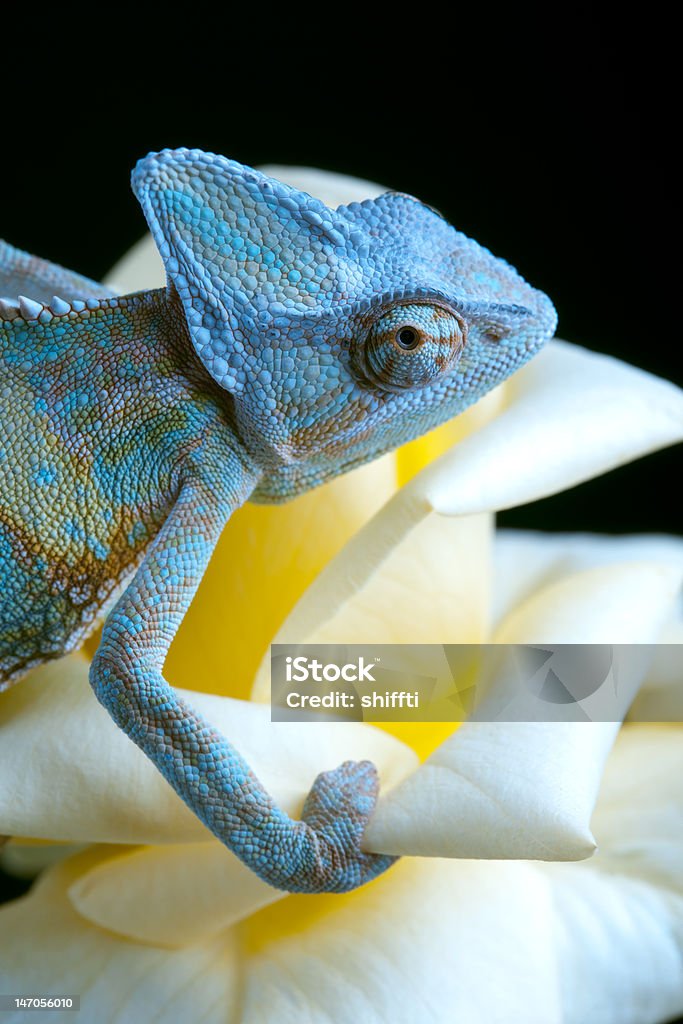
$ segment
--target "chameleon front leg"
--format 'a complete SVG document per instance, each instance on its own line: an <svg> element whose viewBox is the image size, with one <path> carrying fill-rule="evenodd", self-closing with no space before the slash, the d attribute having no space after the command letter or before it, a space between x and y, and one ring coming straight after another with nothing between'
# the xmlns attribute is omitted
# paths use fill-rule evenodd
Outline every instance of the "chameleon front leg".
<svg viewBox="0 0 683 1024"><path fill-rule="evenodd" d="M377 799L378 781L375 766L369 762L346 762L337 769L318 776L306 800L300 822L289 818L274 802L237 750L175 693L162 676L163 663L172 640L196 590L220 533L238 502L233 495L217 495L202 482L185 484L172 512L131 583L106 621L101 644L91 666L90 680L96 695L117 723L148 756L180 796L212 832L257 875L276 888L299 893L342 892L356 888L386 870L395 858L365 853L359 844Z"/></svg>

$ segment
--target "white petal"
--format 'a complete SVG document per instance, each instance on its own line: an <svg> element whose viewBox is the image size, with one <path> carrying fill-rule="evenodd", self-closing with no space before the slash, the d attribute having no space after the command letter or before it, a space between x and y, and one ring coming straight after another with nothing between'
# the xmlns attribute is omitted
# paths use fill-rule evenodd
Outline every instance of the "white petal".
<svg viewBox="0 0 683 1024"><path fill-rule="evenodd" d="M321 1019L318 1009L334 1004L342 1007L340 1020L411 1020L420 1005L420 1020L471 1022L540 1020L570 1024L655 1024L683 1011L682 941L683 749L681 728L660 729L639 727L625 728L608 767L594 820L603 850L585 865L546 864L541 871L553 885L554 935L548 935L548 901L530 864L433 863L434 875L423 861L414 866L430 880L442 879L439 901L443 915L453 911L450 934L430 912L428 892L409 861L414 903L403 905L396 881L400 867L368 891L390 931L376 940L383 959L373 972L373 924L360 891L340 914L325 919L330 932L309 929L261 950L263 966L246 990L247 1021L256 1020L268 1001L281 1011L278 1020L311 1022ZM384 980L393 964L403 967L402 944L410 944L414 961L405 960L404 976L411 982L388 995ZM440 979L424 947L435 939L439 947L438 966L451 972ZM443 990L449 998L450 1011L440 1017L429 997ZM533 950L527 929L530 922L541 944ZM324 972L318 958L323 956L340 971ZM319 993L311 1013L305 997L310 991ZM392 896L380 909L382 884ZM538 1005L531 994L537 969ZM506 889L497 893L489 884L503 881ZM480 955L472 965L468 953L474 947ZM555 987L556 971L560 979L561 1004ZM492 940L502 939L499 949L489 947ZM449 951L456 952L456 963L450 963ZM520 895L517 908L509 901Z"/></svg>
<svg viewBox="0 0 683 1024"><path fill-rule="evenodd" d="M654 562L683 571L683 539L661 535L616 536L592 534L543 533L533 531L497 530L495 538L493 556L493 619L496 624L514 607L524 601L536 591L563 578L585 570L622 562Z"/></svg>
<svg viewBox="0 0 683 1024"><path fill-rule="evenodd" d="M593 822L601 849L589 866L591 870L618 873L664 887L683 896L683 725L627 724L621 731L607 765Z"/></svg>
<svg viewBox="0 0 683 1024"><path fill-rule="evenodd" d="M342 1024L448 1024L509 1024L513 1021L528 1024L560 1024L562 1017L557 998L556 966L551 938L551 909L546 888L539 881L539 873L525 864L488 864L433 862L401 862L374 884L347 897L337 911L328 901L322 914L311 908L312 923L299 922L292 907L292 934L270 940L261 937L259 916L249 923L246 939L254 951L246 969L242 1024L276 1021L280 1024L319 1024L322 1020ZM280 904L284 913L289 903Z"/></svg>
<svg viewBox="0 0 683 1024"><path fill-rule="evenodd" d="M273 643L401 643L409 635L411 643L476 643L485 640L490 595L487 567L492 533L490 517L482 516L453 519L427 513L423 508L406 505L401 500L402 491L345 546L341 555L331 561L307 590L275 636ZM254 700L270 699L270 667L268 655L262 661L254 686Z"/></svg>
<svg viewBox="0 0 683 1024"><path fill-rule="evenodd" d="M418 770L382 800L366 833L364 844L368 850L427 856L574 860L590 856L595 847L589 824L604 764L618 726L604 723L477 722L463 724Z"/></svg>
<svg viewBox="0 0 683 1024"><path fill-rule="evenodd" d="M629 719L635 722L657 721L666 722L683 722L683 609L680 605L674 610L661 632L653 661L644 684L629 713Z"/></svg>
<svg viewBox="0 0 683 1024"><path fill-rule="evenodd" d="M548 643L652 644L657 641L680 587L682 574L678 567L654 563L637 562L604 566L570 575L535 591L530 597L512 610L500 624L494 635L494 642L527 644Z"/></svg>
<svg viewBox="0 0 683 1024"><path fill-rule="evenodd" d="M65 894L77 885L80 872L95 868L101 855L90 852L49 871L27 897L0 909L0 987L5 991L50 991L82 994L82 1021L167 1019L215 1022L318 1024L323 1019L338 1024L416 1024L443 1024L457 1019L458 1024L561 1023L548 883L537 870L523 864L491 865L402 862L375 883L345 897L287 897L280 906L257 914L243 928L224 931L210 941L171 950L124 941L78 916Z"/></svg>
<svg viewBox="0 0 683 1024"><path fill-rule="evenodd" d="M418 488L437 512L460 515L510 507L548 496L652 451L683 440L683 392L670 383L614 359L555 340L510 381L508 409L476 434L472 435L421 473Z"/></svg>
<svg viewBox="0 0 683 1024"><path fill-rule="evenodd" d="M214 1023L237 1019L239 998L236 941L232 933L178 952L125 942L86 922L72 907L65 893L83 870L97 863L101 854L91 852L72 859L47 872L26 897L0 908L0 992L72 994L81 996L81 1012L49 1013L50 1020L77 1020L83 1024L97 1024L101 1022L173 1020ZM34 1010L3 1015L12 1024L26 1020L29 1024L39 1018Z"/></svg>
<svg viewBox="0 0 683 1024"><path fill-rule="evenodd" d="M547 865L543 870L554 885L554 899L558 913L557 940L566 1024L583 1024L587 1021L599 1021L603 1024L655 1024L683 1013L683 729L679 726L633 726L624 727L608 765L593 825L601 847L593 860L585 866Z"/></svg>
<svg viewBox="0 0 683 1024"><path fill-rule="evenodd" d="M67 989L85 994L81 1020L151 1019L171 1005L176 1016L206 1022L238 1019L245 1024L274 1020L281 1024L318 1024L319 1020L440 1024L506 1024L518 1020L530 1024L656 1024L683 1009L681 872L683 753L680 728L638 727L624 729L607 773L594 823L604 848L587 866L549 865L542 870L527 865L405 861L370 886L344 897L291 897L255 916L236 933L225 931L213 941L174 952L123 942L77 917L64 895L84 871L93 871L100 858L92 853L49 871L30 896L0 909L0 987L4 990Z"/></svg>
<svg viewBox="0 0 683 1024"><path fill-rule="evenodd" d="M624 562L639 561L659 564L668 572L683 572L683 540L672 536L658 535L615 536L586 534L546 534L528 531L501 530L497 532L494 545L493 621L498 624L515 607L527 603L533 595L543 605L542 593L555 583L589 569ZM673 603L656 639L658 647L648 674L629 714L630 719L636 721L683 721L683 679L682 660L676 645L683 645L683 604L679 596ZM646 624L648 631L657 628L646 607L644 621L636 624L636 635L642 637L641 625ZM634 609L641 610L647 603L646 594L634 593Z"/></svg>
<svg viewBox="0 0 683 1024"><path fill-rule="evenodd" d="M166 273L160 254L150 234L146 234L117 262L104 279L104 283L123 294L127 294L146 289L164 288L166 284Z"/></svg>
<svg viewBox="0 0 683 1024"><path fill-rule="evenodd" d="M13 877L28 880L34 879L47 868L84 849L84 844L52 843L39 840L31 840L10 838L4 845L0 844L0 868Z"/></svg>
<svg viewBox="0 0 683 1024"><path fill-rule="evenodd" d="M562 993L564 1008L563 1024L584 1024L588 1021L598 1021L602 1024L656 1024L676 1018L683 1010L683 973L681 965L683 902L634 880L586 875L577 866L556 885L555 901L558 918L556 941L562 972Z"/></svg>
<svg viewBox="0 0 683 1024"><path fill-rule="evenodd" d="M76 841L132 843L180 842L210 840L210 834L173 791L153 765L112 722L89 688L87 661L77 655L39 668L16 686L0 695L0 833ZM297 812L316 775L348 759L371 758L376 764L387 789L417 763L413 752L389 735L366 725L325 723L271 723L267 706L210 695L178 691L237 746L275 799L289 812Z"/></svg>
<svg viewBox="0 0 683 1024"><path fill-rule="evenodd" d="M227 853L220 843L213 841L166 846L149 846L110 857L81 874L69 890L69 899L82 916L108 930L139 941L167 947L181 947L201 940L220 931L264 907L286 897L285 893L263 883L256 875Z"/></svg>
<svg viewBox="0 0 683 1024"><path fill-rule="evenodd" d="M642 675L635 674L620 688L609 716L616 721L572 722L467 722L434 753L429 760L384 798L368 828L364 842L368 850L428 856L557 859L571 860L589 856L594 846L589 824L604 764ZM592 570L574 575L534 594L526 603L511 613L495 635L496 643L653 643L679 584L679 571L668 567L637 563ZM509 703L511 680L502 674L488 696L492 707ZM590 698L581 703L590 718L592 706Z"/></svg>

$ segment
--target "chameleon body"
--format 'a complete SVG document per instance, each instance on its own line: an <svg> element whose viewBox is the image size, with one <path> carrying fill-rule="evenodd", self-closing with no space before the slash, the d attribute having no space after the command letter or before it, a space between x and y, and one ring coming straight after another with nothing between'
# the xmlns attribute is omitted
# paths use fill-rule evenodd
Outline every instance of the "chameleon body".
<svg viewBox="0 0 683 1024"><path fill-rule="evenodd" d="M176 695L161 676L164 659L221 532L234 509L247 499L281 502L406 442L462 411L528 360L554 332L555 314L549 299L525 283L515 270L461 234L429 207L398 192L333 211L315 199L226 158L180 149L148 155L133 172L133 184L166 266L167 288L120 297L85 279L0 242L0 343L0 690L39 663L76 648L108 611L90 676L95 695L199 817L227 847L271 885L294 892L347 891L385 871L393 858L363 852L361 838L377 797L377 773L370 762L348 763L317 778L298 821L279 810L234 747Z"/></svg>

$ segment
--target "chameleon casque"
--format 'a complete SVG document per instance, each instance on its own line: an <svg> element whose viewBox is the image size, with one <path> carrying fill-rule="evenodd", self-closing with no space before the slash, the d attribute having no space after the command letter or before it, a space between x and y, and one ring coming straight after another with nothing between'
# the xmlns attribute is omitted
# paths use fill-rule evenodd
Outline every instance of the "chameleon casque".
<svg viewBox="0 0 683 1024"><path fill-rule="evenodd" d="M120 296L87 279L0 242L0 349L0 690L37 665L78 647L109 611L89 676L97 698L211 831L268 884L293 892L347 891L385 871L394 858L363 852L361 838L377 797L377 772L370 762L349 762L317 778L298 821L280 811L234 747L176 695L161 675L165 657L221 532L234 510L246 500L280 503L407 442L461 412L530 359L554 332L556 316L548 297L527 285L512 267L454 229L437 212L408 195L394 193L331 210L320 201L223 157L184 149L147 155L135 169L131 180L165 264L167 288Z"/></svg>

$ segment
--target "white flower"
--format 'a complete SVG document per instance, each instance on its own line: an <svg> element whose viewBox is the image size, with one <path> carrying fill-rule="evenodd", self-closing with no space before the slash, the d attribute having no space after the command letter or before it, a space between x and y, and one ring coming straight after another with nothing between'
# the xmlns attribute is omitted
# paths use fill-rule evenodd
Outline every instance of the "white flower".
<svg viewBox="0 0 683 1024"><path fill-rule="evenodd" d="M166 665L166 675L236 744L281 806L295 815L316 774L348 758L370 757L380 768L383 795L366 837L367 848L407 855L386 875L348 896L288 897L263 884L211 837L139 751L118 731L91 693L82 655L46 666L0 697L0 833L95 845L45 872L28 896L0 909L0 990L82 993L82 1021L147 1020L271 1022L530 1024L649 1024L683 1011L683 725L625 725L609 723L467 723L459 729L416 724L385 731L362 724L271 724L264 653L270 641L369 642L643 643L683 638L683 617L675 604L683 573L683 544L664 538L624 539L492 532L492 512L553 493L683 437L683 400L675 387L612 359L555 341L527 368L451 425L282 508L245 508L231 522ZM681 666L655 663L635 706L640 718L669 717L682 705ZM332 204L370 194L373 187L313 171L287 176ZM112 277L124 288L151 286L145 241L141 263L119 266Z"/></svg>

